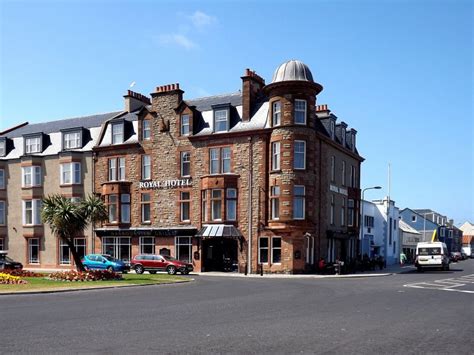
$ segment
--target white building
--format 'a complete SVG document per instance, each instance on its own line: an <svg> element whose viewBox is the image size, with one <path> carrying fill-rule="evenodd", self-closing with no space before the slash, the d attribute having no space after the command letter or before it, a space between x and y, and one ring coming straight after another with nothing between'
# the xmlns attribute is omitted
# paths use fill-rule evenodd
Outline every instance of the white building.
<svg viewBox="0 0 474 355"><path fill-rule="evenodd" d="M400 248L399 225L399 210L394 201L386 198L382 200L375 200L371 202L367 201L362 201L362 207L361 211L362 215L361 221L363 222L360 237L361 255L367 254L370 258L376 255L382 255L385 259L388 265L396 264L399 262Z"/></svg>
<svg viewBox="0 0 474 355"><path fill-rule="evenodd" d="M402 220L399 220L399 228L401 235L402 251L407 257L409 261L413 261L415 256L417 243L422 241L422 233L418 232L417 230L413 228Z"/></svg>

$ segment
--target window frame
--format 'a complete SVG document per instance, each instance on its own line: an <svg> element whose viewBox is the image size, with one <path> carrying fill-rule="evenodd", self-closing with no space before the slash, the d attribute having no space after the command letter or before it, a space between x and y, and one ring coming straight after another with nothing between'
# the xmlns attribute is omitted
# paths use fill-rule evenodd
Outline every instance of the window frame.
<svg viewBox="0 0 474 355"><path fill-rule="evenodd" d="M277 101L272 102L272 127L276 127L281 125L281 101L279 100L275 100Z"/></svg>
<svg viewBox="0 0 474 355"><path fill-rule="evenodd" d="M270 187L270 216L271 220L279 220L279 213L280 211L279 206L281 191L281 189L279 185L274 185ZM275 193L278 192L277 194Z"/></svg>
<svg viewBox="0 0 474 355"><path fill-rule="evenodd" d="M335 195L333 194L331 194L330 209L330 223L331 225L335 225Z"/></svg>
<svg viewBox="0 0 474 355"><path fill-rule="evenodd" d="M297 125L307 125L307 100L301 99L295 99L294 102L294 108L293 112L294 116L294 124ZM297 112L303 112L304 118L304 122L297 122ZM304 110L301 110L301 109L297 107L297 103L303 103L304 101Z"/></svg>
<svg viewBox="0 0 474 355"><path fill-rule="evenodd" d="M129 193L121 193L120 196L120 223L125 224L130 224L131 222L131 194ZM125 219L124 216L128 216L128 219ZM128 200L124 197L127 197L128 195Z"/></svg>
<svg viewBox="0 0 474 355"><path fill-rule="evenodd" d="M180 222L189 223L191 219L191 191L180 191L179 194L180 217ZM186 208L187 206L187 218L185 218L185 216ZM182 195L187 194L187 197Z"/></svg>
<svg viewBox="0 0 474 355"><path fill-rule="evenodd" d="M78 129L80 130L74 130L66 131L62 132L63 141L62 142L63 146L63 150L69 150L78 149L82 148L82 141L83 139L82 134L82 130ZM69 137L71 135L77 136L73 139L68 139L68 135ZM70 146L71 141L77 143L73 146Z"/></svg>
<svg viewBox="0 0 474 355"><path fill-rule="evenodd" d="M41 241L40 243L40 238L27 238L28 240L27 244L28 252L28 264L31 265L39 265L40 263L40 247ZM32 250L35 246L37 249L37 258L36 260L32 259L32 254L33 256ZM37 242L33 245L32 241L36 241Z"/></svg>
<svg viewBox="0 0 474 355"><path fill-rule="evenodd" d="M182 261L182 262L191 263L193 258L192 251L192 237L188 236L176 236L175 239L175 255L176 259ZM186 261L181 259L179 249L180 251L180 246L188 247L188 253L189 257ZM185 239L186 237L186 242L182 243Z"/></svg>
<svg viewBox="0 0 474 355"><path fill-rule="evenodd" d="M151 160L151 156L146 154L144 154L140 157L142 157L141 162L141 180L151 180L152 178L151 166L152 166ZM145 176L145 174L147 171L148 168L148 176L149 177ZM148 159L148 164L146 164L146 162Z"/></svg>
<svg viewBox="0 0 474 355"><path fill-rule="evenodd" d="M272 236L271 239L271 264L274 265L281 265L282 255L281 253L282 249L282 238L278 236ZM280 261L275 261L275 250L279 250L280 256ZM280 241L280 245L279 247L275 247L274 244L274 240L276 240L279 239Z"/></svg>
<svg viewBox="0 0 474 355"><path fill-rule="evenodd" d="M152 236L143 236L139 237L139 253L142 254L155 254L156 248L156 238ZM146 247L150 247L150 245L152 250L151 253L146 252L145 249Z"/></svg>
<svg viewBox="0 0 474 355"><path fill-rule="evenodd" d="M232 173L232 146L222 146L220 147L209 147L209 174L212 175L225 174ZM226 165L229 165L227 170ZM228 162L228 164L225 163Z"/></svg>
<svg viewBox="0 0 474 355"><path fill-rule="evenodd" d="M341 181L342 186L346 186L346 179L345 175L346 169L346 163L343 159L342 161L342 168L341 177L342 183Z"/></svg>
<svg viewBox="0 0 474 355"><path fill-rule="evenodd" d="M229 120L230 112L228 108L217 108L213 110L214 127L213 132L216 133L228 132L230 124ZM224 122L225 121L225 127L226 125L225 130L217 129L218 123L219 122L220 123ZM218 119L218 114L222 112L225 112L225 120L224 120L219 117Z"/></svg>
<svg viewBox="0 0 474 355"><path fill-rule="evenodd" d="M40 199L24 199L26 200L22 200L22 218L23 226L38 226L42 225L41 216L42 200ZM26 206L27 202L31 202L31 223L27 223L26 213L27 211Z"/></svg>
<svg viewBox="0 0 474 355"><path fill-rule="evenodd" d="M5 170L4 168L0 168L0 190L4 190L6 185L5 184Z"/></svg>
<svg viewBox="0 0 474 355"><path fill-rule="evenodd" d="M151 120L149 119L143 119L142 122L142 139L143 141L147 141L151 140Z"/></svg>
<svg viewBox="0 0 474 355"><path fill-rule="evenodd" d="M181 161L180 167L181 165L180 171L181 177L190 177L191 175L191 152L187 151L182 151L180 154L180 163ZM187 165L187 174L185 174L185 168ZM187 160L184 159L187 157Z"/></svg>
<svg viewBox="0 0 474 355"><path fill-rule="evenodd" d="M82 184L82 164L79 162L69 162L67 163L61 163L60 166L60 184L63 185L78 185ZM65 170L63 169L67 166L69 166L70 180L70 182L66 182L64 178ZM78 180L75 179L78 177ZM80 167L77 169L75 168Z"/></svg>
<svg viewBox="0 0 474 355"><path fill-rule="evenodd" d="M25 166L21 168L22 170L22 188L25 188L38 187L42 186L42 166L40 165L33 165L29 166ZM29 174L31 183L30 184L26 184L26 176Z"/></svg>
<svg viewBox="0 0 474 355"><path fill-rule="evenodd" d="M41 153L42 151L42 136L40 135L36 135L32 136L24 137L24 150L25 154L30 154ZM39 140L35 143L31 144L29 142L32 140ZM37 150L32 150L33 146L37 147Z"/></svg>
<svg viewBox="0 0 474 355"><path fill-rule="evenodd" d="M335 182L335 171L336 159L334 155L332 155L331 158L331 182Z"/></svg>
<svg viewBox="0 0 474 355"><path fill-rule="evenodd" d="M190 115L188 114L182 114L180 117L180 135L183 136L189 136L190 134ZM185 125L185 122L184 117L187 117L187 122ZM185 129L183 128L187 127L187 129Z"/></svg>
<svg viewBox="0 0 474 355"><path fill-rule="evenodd" d="M0 157L5 157L7 152L7 142L5 138L0 138Z"/></svg>
<svg viewBox="0 0 474 355"><path fill-rule="evenodd" d="M120 219L119 218L119 212L120 194L110 194L108 195L107 196L107 201L106 206L107 204L108 223L110 224L115 223L119 223ZM111 207L113 207L114 213L115 215L113 219L111 219L111 214L112 212ZM112 196L116 200L111 202Z"/></svg>
<svg viewBox="0 0 474 355"><path fill-rule="evenodd" d="M281 143L280 141L276 141L271 143L271 165L272 171L277 171L281 170Z"/></svg>
<svg viewBox="0 0 474 355"><path fill-rule="evenodd" d="M226 188L226 220L229 221L236 221L238 216L237 205L238 196L238 192L236 188ZM234 215L232 219L229 214L230 209L231 210L230 206L233 206ZM233 191L236 193L232 196L229 196L229 192L230 192Z"/></svg>
<svg viewBox="0 0 474 355"><path fill-rule="evenodd" d="M5 226L6 224L6 201L2 199L1 201L0 199L0 226Z"/></svg>
<svg viewBox="0 0 474 355"><path fill-rule="evenodd" d="M141 223L144 224L150 224L151 222L151 193L147 192L143 193L142 192L140 198L140 202L141 208L140 206L141 214ZM148 219L144 219L146 206L148 206L148 213L149 217ZM144 196L148 196L149 199L147 200L144 199Z"/></svg>
<svg viewBox="0 0 474 355"><path fill-rule="evenodd" d="M210 203L211 205L211 220L214 221L222 221L222 207L223 193L223 189L211 189ZM214 197L214 192L219 192L221 196L217 197ZM219 211L218 216L220 216L216 218L217 206Z"/></svg>
<svg viewBox="0 0 474 355"><path fill-rule="evenodd" d="M345 197L342 197L341 204L341 218L340 222L341 227L345 227L346 225L346 206Z"/></svg>
<svg viewBox="0 0 474 355"><path fill-rule="evenodd" d="M123 144L125 140L125 127L124 122L115 122L111 123L111 143L112 145ZM114 132L114 129L118 127L120 127L121 132L120 133ZM115 137L117 136L121 137L121 141L117 142L115 141Z"/></svg>
<svg viewBox="0 0 474 355"><path fill-rule="evenodd" d="M293 188L293 219L296 220L305 220L306 218L306 214L305 202L306 192L305 185L294 185ZM296 212L297 200L301 200L302 202L302 217L300 217L296 216ZM298 188L302 188L303 194L301 195L297 195L296 193L296 189Z"/></svg>
<svg viewBox="0 0 474 355"><path fill-rule="evenodd" d="M258 238L258 263L261 265L265 264L268 265L270 261L271 257L270 252L270 238L266 236L262 236ZM262 261L262 250L266 250L266 255L267 261ZM261 241L265 239L267 241L267 245L263 247Z"/></svg>
<svg viewBox="0 0 474 355"><path fill-rule="evenodd" d="M296 170L306 170L306 141L304 140L296 140L294 141L293 164L293 169ZM302 154L303 156L303 161L302 159L303 165L304 166L296 166L297 158L296 160L297 154ZM303 151L301 152L297 152L296 148L298 144L302 144L301 143L303 144Z"/></svg>

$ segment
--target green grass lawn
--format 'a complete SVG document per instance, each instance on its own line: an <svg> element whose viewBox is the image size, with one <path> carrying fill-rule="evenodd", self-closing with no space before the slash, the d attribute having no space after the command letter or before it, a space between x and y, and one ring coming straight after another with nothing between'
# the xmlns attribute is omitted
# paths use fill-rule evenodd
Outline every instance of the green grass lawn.
<svg viewBox="0 0 474 355"><path fill-rule="evenodd" d="M14 285L0 285L0 293L20 292L45 291L49 291L71 289L84 289L102 287L109 287L127 285L157 284L168 283L173 283L190 281L190 279L185 277L168 275L169 274L143 274L139 275L135 274L123 274L123 280L116 281L102 281L80 282L73 282L55 281L46 279L47 275L45 273L45 278L39 277L27 277L23 279L28 280L28 284Z"/></svg>

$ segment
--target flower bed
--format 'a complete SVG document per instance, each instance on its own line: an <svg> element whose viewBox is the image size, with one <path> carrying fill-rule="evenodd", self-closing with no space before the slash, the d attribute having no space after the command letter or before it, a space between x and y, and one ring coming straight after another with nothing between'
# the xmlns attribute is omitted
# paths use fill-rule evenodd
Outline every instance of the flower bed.
<svg viewBox="0 0 474 355"><path fill-rule="evenodd" d="M52 280L61 281L75 282L96 281L118 280L122 280L122 275L118 273L114 272L110 272L106 270L89 270L84 272L80 272L72 270L71 271L55 272L50 274L48 278Z"/></svg>
<svg viewBox="0 0 474 355"><path fill-rule="evenodd" d="M21 278L17 276L13 276L9 274L5 273L0 273L0 284L25 284L29 283L25 280L22 280Z"/></svg>
<svg viewBox="0 0 474 355"><path fill-rule="evenodd" d="M13 270L3 270L2 273L7 274L14 276L23 277L43 277L46 275L44 274L38 273L26 270L20 270L17 269Z"/></svg>

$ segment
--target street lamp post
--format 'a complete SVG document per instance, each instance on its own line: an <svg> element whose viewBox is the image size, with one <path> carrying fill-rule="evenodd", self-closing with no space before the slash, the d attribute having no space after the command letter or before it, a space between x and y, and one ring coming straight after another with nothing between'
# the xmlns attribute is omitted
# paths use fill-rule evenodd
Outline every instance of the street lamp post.
<svg viewBox="0 0 474 355"><path fill-rule="evenodd" d="M376 189L377 190L383 188L380 186L372 186L374 187L369 187L362 190L360 205L360 217L359 221L360 237L359 236L360 244L359 251L362 255L362 250L363 232L363 221L364 217L363 212L363 208L364 194L366 190Z"/></svg>

